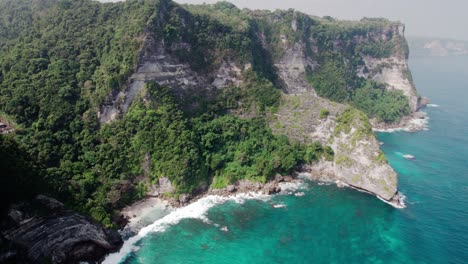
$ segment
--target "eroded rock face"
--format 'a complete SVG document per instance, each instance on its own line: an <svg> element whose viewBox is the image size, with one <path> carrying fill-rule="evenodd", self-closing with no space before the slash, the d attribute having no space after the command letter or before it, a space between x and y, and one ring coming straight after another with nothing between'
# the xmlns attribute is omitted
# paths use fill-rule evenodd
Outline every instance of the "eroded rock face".
<svg viewBox="0 0 468 264"><path fill-rule="evenodd" d="M322 160L304 168L310 172L310 178L334 182L373 194L399 208L398 181L397 175L387 162L373 133L368 119L363 113L357 110L352 110L353 115L350 127L344 130L340 128L339 117L348 110L346 106L319 97L306 79L306 66L313 70L318 66L313 56L306 56L304 50L306 45L299 43L289 44L285 42L283 55L275 63L278 73L284 84L284 88L288 94L283 96L283 102L275 118L269 125L276 134L285 134L295 140L302 142L317 142L331 146L335 153L334 160L330 161ZM362 57L365 65L358 67L357 76L375 80L386 84L388 89L401 90L408 98L411 110L416 112L418 108L418 96L415 88L411 80L411 76L403 49L398 49L394 55L388 58ZM371 38L383 41L391 41L393 37L403 37L404 31L404 25L396 25L378 32L373 32L365 36L357 36L352 40L357 43L367 42ZM334 41L334 50L342 49L340 41ZM321 117L320 112L326 110L329 114L325 117ZM312 54L321 52L312 46ZM309 41L314 44L314 38Z"/></svg>
<svg viewBox="0 0 468 264"><path fill-rule="evenodd" d="M107 254L118 249L122 243L120 235L115 231L105 229L88 218L75 212L65 209L62 204L55 199L43 196L39 196L29 203L15 206L10 210L10 217L9 222L1 234L17 248L16 252L22 252L26 255L20 256L21 258L30 263L42 263L49 260L53 263L78 263L83 261L87 261L91 262L98 261ZM11 258L19 258L13 255Z"/></svg>
<svg viewBox="0 0 468 264"><path fill-rule="evenodd" d="M380 150L380 147L372 131L366 116L358 110L352 110L352 121L348 129L339 129L339 117L346 111L351 111L343 105L309 94L300 95L285 95L283 104L277 113L276 121L269 123L274 133L287 135L294 140L311 143L316 142L331 146L335 154L333 161L320 160L303 168L309 173L311 179L340 183L375 195L395 205L400 206L393 200L398 200L397 189L397 174L386 161ZM320 118L320 109L327 109L330 114L324 118Z"/></svg>
<svg viewBox="0 0 468 264"><path fill-rule="evenodd" d="M335 128L333 142L331 145L335 152L334 162L333 166L336 179L350 186L367 191L380 197L388 201L392 199L397 192L397 175L387 162L371 129L369 122L364 114L357 110L350 110L354 116L349 130L345 129L339 129L340 124Z"/></svg>
<svg viewBox="0 0 468 264"><path fill-rule="evenodd" d="M169 179L165 177L162 177L158 179L158 183L150 187L149 195L155 197L166 194L170 194L174 193L175 189L175 187L174 187Z"/></svg>
<svg viewBox="0 0 468 264"><path fill-rule="evenodd" d="M315 95L315 91L306 79L306 70L305 72L307 66L313 66L313 61L307 59L304 52L304 43L294 43L291 48L284 44L285 48L284 55L275 64L279 76L283 82L285 86L285 91L290 94L301 94L306 92L311 93Z"/></svg>
<svg viewBox="0 0 468 264"><path fill-rule="evenodd" d="M418 110L418 97L417 92L410 78L411 78L407 60L401 57L393 56L389 58L383 58L379 59L366 56L364 59L365 64L368 70L368 73L358 73L360 76L387 84L388 89L401 90L408 99L411 111L414 112Z"/></svg>
<svg viewBox="0 0 468 264"><path fill-rule="evenodd" d="M191 46L187 43L180 43L169 49L160 41L156 41L152 34L148 34L145 41L145 46L141 52L139 65L135 73L131 76L127 90L118 92L116 95L110 95L111 99L109 104L103 105L99 113L99 118L101 123L108 123L118 118L127 112L131 104L140 93L147 82L154 81L163 86L167 86L172 88L180 94L203 90L218 89L231 85L241 85L243 81L240 68L233 61L223 61L216 70L210 73L200 73L193 70L188 63L181 62L173 53L178 50L190 50Z"/></svg>

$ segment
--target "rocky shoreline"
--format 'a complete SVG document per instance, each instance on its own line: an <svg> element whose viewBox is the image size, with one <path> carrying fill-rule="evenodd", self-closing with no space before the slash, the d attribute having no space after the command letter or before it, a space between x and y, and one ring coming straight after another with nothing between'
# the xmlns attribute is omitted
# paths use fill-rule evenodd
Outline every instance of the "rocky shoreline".
<svg viewBox="0 0 468 264"><path fill-rule="evenodd" d="M426 113L421 111L417 111L408 116L403 117L398 123L392 124L380 122L374 119L370 120L374 132L392 132L399 131L416 132L422 130L427 130L427 125L429 118Z"/></svg>
<svg viewBox="0 0 468 264"><path fill-rule="evenodd" d="M182 194L177 197L168 197L163 193L158 191L150 193L148 197L131 205L124 208L121 212L121 218L125 221L121 221L122 236L127 237L137 232L143 227L141 224L141 214L147 213L147 210L153 210L156 208L160 208L169 212L176 208L180 208L195 202L204 197L212 195L227 197L239 194L256 192L267 195L277 194L283 191L282 185L287 184L294 184L303 183L304 181L301 177L293 176L289 176L276 175L274 178L266 183L257 182L253 182L249 180L241 180L222 189L214 189L210 188L203 190L199 190L195 195ZM163 178L159 182L163 184L163 188L167 189L167 179Z"/></svg>
<svg viewBox="0 0 468 264"><path fill-rule="evenodd" d="M180 199L170 198L166 200L175 208L185 206L192 202L199 200L199 199L209 195L230 196L239 193L243 193L256 192L268 195L279 193L282 191L281 184L284 183L301 183L304 181L298 177L277 175L271 180L266 183L257 182L253 182L249 180L241 180L233 184L229 185L224 188L220 189L215 189L209 188L207 191L199 193L193 196L189 195L180 195L179 198Z"/></svg>
<svg viewBox="0 0 468 264"><path fill-rule="evenodd" d="M388 200L382 197L377 194L356 186L347 183L337 179L327 171L321 171L320 168L315 167L305 166L302 173L300 173L302 177L306 178L313 181L332 183L336 184L337 188L350 188L376 197L382 201L396 208L404 208L406 207L404 203L404 197L397 190L392 197Z"/></svg>
<svg viewBox="0 0 468 264"><path fill-rule="evenodd" d="M283 192L285 184L298 184L303 183L305 179L313 181L331 183L335 184L340 188L348 187L374 196L396 208L404 208L405 206L398 191L391 200L386 200L373 193L337 180L332 179L323 175L315 175L307 171L307 167L303 167L300 171L288 176L277 175L271 180L265 183L258 182L254 182L247 180L241 180L222 189L214 189L210 188L193 195L181 194L178 198L174 197L169 197L160 192L156 192L156 195L150 195L144 199L124 208L121 212L121 218L125 219L125 225L122 225L122 234L125 238L137 233L143 227L140 222L141 220L141 213L145 213L146 210L153 210L156 208L163 208L167 214L177 208L184 207L199 200L207 196L214 195L225 197L233 196L237 194L254 193L269 195L277 194ZM164 178L159 181L164 185L167 184L167 179Z"/></svg>
<svg viewBox="0 0 468 264"><path fill-rule="evenodd" d="M241 180L233 184L228 185L224 188L220 189L215 189L209 188L204 190L200 190L193 195L185 194L178 195L178 198L173 197L169 197L158 191L150 193L147 198L123 209L122 212L122 217L128 216L130 212L134 212L136 208L141 207L145 200L154 199L156 198L168 203L171 207L177 208L185 206L202 198L209 195L228 196L238 193L242 193L257 192L269 195L281 192L281 183L301 183L304 181L298 177L277 175L276 174L275 178L267 182L268 183L255 182L248 180ZM163 185L167 184L167 179L163 178L159 180L159 184ZM154 188L158 190L158 187Z"/></svg>

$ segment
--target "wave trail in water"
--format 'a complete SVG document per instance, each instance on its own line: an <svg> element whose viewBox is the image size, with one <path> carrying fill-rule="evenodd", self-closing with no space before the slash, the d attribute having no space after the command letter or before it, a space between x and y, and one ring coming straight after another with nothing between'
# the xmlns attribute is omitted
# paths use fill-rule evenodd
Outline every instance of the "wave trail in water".
<svg viewBox="0 0 468 264"><path fill-rule="evenodd" d="M159 232L163 232L170 226L178 224L183 219L189 218L202 220L203 222L212 223L206 216L207 211L214 206L225 203L227 201L233 201L237 203L242 203L248 199L268 200L270 196L258 193L245 193L243 194L238 194L233 196L227 197L213 195L207 196L187 206L178 209L168 215L141 229L137 235L128 239L124 244L119 252L111 254L104 260L103 264L115 264L124 261L127 255L133 251L138 251L137 242L150 233Z"/></svg>

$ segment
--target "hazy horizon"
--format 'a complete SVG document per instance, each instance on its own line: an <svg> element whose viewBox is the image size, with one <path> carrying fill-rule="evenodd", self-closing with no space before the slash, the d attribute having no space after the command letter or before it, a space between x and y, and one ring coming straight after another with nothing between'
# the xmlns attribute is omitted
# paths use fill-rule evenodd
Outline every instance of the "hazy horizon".
<svg viewBox="0 0 468 264"><path fill-rule="evenodd" d="M468 41L468 32L465 28L468 24L468 16L466 16L466 10L468 10L468 1L456 0L410 0L326 0L291 0L287 1L273 0L227 0L240 8L259 9L269 9L269 10L294 8L299 11L312 15L323 16L328 15L340 19L355 20L365 17L384 17L391 20L403 22L406 26L406 36L421 37L441 38ZM193 4L212 3L219 2L216 0L174 0L179 3L188 3ZM101 0L101 2L111 2L116 0Z"/></svg>
<svg viewBox="0 0 468 264"><path fill-rule="evenodd" d="M468 1L454 0L410 0L338 0L291 0L287 1L273 0L228 0L240 8L261 9L268 9L272 10L293 8L299 11L312 15L323 16L328 15L340 19L349 19L355 20L364 17L384 17L389 19L403 22L406 26L406 35L411 36L442 38L461 40L468 40L468 32L465 28L468 24L468 16L466 16L466 10L468 10ZM215 0L175 0L179 3L187 3L198 4L219 2Z"/></svg>
<svg viewBox="0 0 468 264"><path fill-rule="evenodd" d="M287 1L275 0L226 0L240 8L259 9L267 9L271 10L292 8L310 15L323 16L331 16L338 19L353 20L358 20L364 17L383 17L395 21L402 21L406 26L406 36L421 37L439 38L468 41L468 32L465 28L468 23L468 16L466 16L466 10L468 10L468 1L456 0L447 0L443 1L439 0L377 0L291 0ZM205 3L209 4L218 2L218 0L173 0L178 3L201 4ZM102 2L113 2L122 0L98 0Z"/></svg>

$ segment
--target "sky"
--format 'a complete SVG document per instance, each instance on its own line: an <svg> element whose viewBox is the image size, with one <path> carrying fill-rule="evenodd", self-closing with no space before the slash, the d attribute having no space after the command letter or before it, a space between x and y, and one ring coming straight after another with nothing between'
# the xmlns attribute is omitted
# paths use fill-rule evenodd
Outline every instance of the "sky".
<svg viewBox="0 0 468 264"><path fill-rule="evenodd" d="M397 20L406 24L406 36L422 36L438 38L446 38L462 40L468 40L468 0L228 0L232 3L241 8L260 9L284 9L293 8L297 10L308 14L320 16L329 15L336 18L347 19L359 19L363 17L384 17L393 20ZM174 0L179 3L186 3L197 4L218 2L215 0Z"/></svg>

